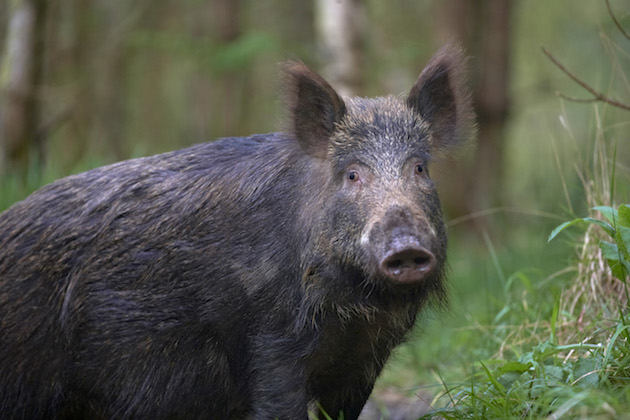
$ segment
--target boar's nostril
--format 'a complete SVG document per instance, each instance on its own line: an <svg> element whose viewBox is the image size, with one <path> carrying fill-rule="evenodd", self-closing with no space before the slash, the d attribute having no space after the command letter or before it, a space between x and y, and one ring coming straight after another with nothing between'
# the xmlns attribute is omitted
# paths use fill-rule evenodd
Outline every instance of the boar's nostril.
<svg viewBox="0 0 630 420"><path fill-rule="evenodd" d="M414 260L414 261L418 266L430 263L430 258L427 258L429 257L422 255L424 256L416 257Z"/></svg>
<svg viewBox="0 0 630 420"><path fill-rule="evenodd" d="M433 269L435 265L435 256L429 251L422 247L416 246L412 246L399 251L393 252L386 256L381 262L379 268L381 273L391 280L398 283L406 283L410 284L422 281Z"/></svg>

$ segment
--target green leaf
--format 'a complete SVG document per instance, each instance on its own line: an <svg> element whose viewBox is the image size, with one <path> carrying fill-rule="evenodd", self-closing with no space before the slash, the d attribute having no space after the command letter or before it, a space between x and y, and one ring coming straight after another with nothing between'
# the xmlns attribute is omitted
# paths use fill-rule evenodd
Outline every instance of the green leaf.
<svg viewBox="0 0 630 420"><path fill-rule="evenodd" d="M527 364L530 366L536 367L538 364L537 360L534 357L534 353L532 350L531 352L527 352L522 354L519 358L518 362L522 364Z"/></svg>
<svg viewBox="0 0 630 420"><path fill-rule="evenodd" d="M560 366L550 365L544 365L545 379L553 381L559 383L563 383L565 379L565 373L564 369Z"/></svg>
<svg viewBox="0 0 630 420"><path fill-rule="evenodd" d="M618 260L607 260L607 262L609 266L614 277L618 279L622 280L626 277L626 272L630 272L630 267L622 262Z"/></svg>
<svg viewBox="0 0 630 420"><path fill-rule="evenodd" d="M630 227L626 227L619 225L615 235L615 239L623 257L626 261L630 261L630 255L629 251L630 247Z"/></svg>
<svg viewBox="0 0 630 420"><path fill-rule="evenodd" d="M616 224L618 219L619 219L618 212L617 210L609 206L597 206L592 209L600 212L614 225Z"/></svg>
<svg viewBox="0 0 630 420"><path fill-rule="evenodd" d="M630 228L630 206L626 205L623 204L619 206L618 213L618 225L623 227Z"/></svg>
<svg viewBox="0 0 630 420"><path fill-rule="evenodd" d="M583 388L594 387L599 385L598 369L597 364L599 361L592 357L580 358L575 365L572 374L572 380L579 386Z"/></svg>
<svg viewBox="0 0 630 420"><path fill-rule="evenodd" d="M506 373L511 372L523 373L527 371L532 367L532 363L523 363L516 361L509 361L504 364L494 372L496 376L500 376Z"/></svg>
<svg viewBox="0 0 630 420"><path fill-rule="evenodd" d="M614 227L610 224L606 222L601 220L588 217L583 219L586 223L587 222L600 226L606 233L612 237L615 235L615 231Z"/></svg>
<svg viewBox="0 0 630 420"><path fill-rule="evenodd" d="M531 375L527 373L519 373L514 371L504 373L500 376L496 375L499 382L503 385L506 390L506 392L511 394L522 385L523 382L526 382L531 379ZM525 376L525 378L522 377ZM518 392L518 390L515 391Z"/></svg>
<svg viewBox="0 0 630 420"><path fill-rule="evenodd" d="M505 395L506 391L504 386L496 380L492 373L490 371L483 363L484 362L480 362L484 370L490 381L495 387L502 395Z"/></svg>
<svg viewBox="0 0 630 420"><path fill-rule="evenodd" d="M613 226L606 222L601 220L589 217L575 219L571 221L565 222L560 225L553 230L549 236L548 241L549 242L562 231L567 228L573 225L580 223L585 222L597 225L601 227L608 234L612 237L615 235L615 230Z"/></svg>
<svg viewBox="0 0 630 420"><path fill-rule="evenodd" d="M625 259L621 252L619 246L615 243L604 241L600 241L599 245L603 255L607 262L614 276L621 280L625 279L628 272L630 272L630 265L629 260Z"/></svg>
<svg viewBox="0 0 630 420"><path fill-rule="evenodd" d="M549 242L557 236L560 232L568 227L584 221L580 217L579 219L575 219L571 221L565 222L556 227L550 234L548 238L548 242Z"/></svg>
<svg viewBox="0 0 630 420"><path fill-rule="evenodd" d="M621 256L619 248L616 243L607 242L602 240L599 244L599 246L602 251L603 256L608 260L619 261Z"/></svg>

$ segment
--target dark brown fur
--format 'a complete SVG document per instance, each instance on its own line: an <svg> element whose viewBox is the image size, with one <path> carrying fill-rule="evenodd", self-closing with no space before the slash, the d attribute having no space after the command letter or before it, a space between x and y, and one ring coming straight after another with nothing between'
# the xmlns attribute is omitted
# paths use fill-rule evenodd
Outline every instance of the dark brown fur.
<svg viewBox="0 0 630 420"><path fill-rule="evenodd" d="M333 417L343 411L346 420L357 418L391 350L405 339L420 310L429 303L445 303L444 269L446 256L446 235L437 194L427 172L431 157L458 142L470 131L470 102L459 75L460 52L455 48L442 50L424 70L405 101L394 97L341 99L322 78L298 62L284 66L292 127L289 134L277 133L222 140L156 156L127 161L57 180L0 214L0 410L3 418L257 418L304 419L317 403ZM415 259L401 271L411 252Z"/></svg>

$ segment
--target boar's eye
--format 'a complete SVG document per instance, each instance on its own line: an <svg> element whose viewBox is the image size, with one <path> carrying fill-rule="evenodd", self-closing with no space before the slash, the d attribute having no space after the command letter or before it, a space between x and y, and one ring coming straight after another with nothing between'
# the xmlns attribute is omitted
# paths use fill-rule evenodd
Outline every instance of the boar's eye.
<svg viewBox="0 0 630 420"><path fill-rule="evenodd" d="M345 168L345 172L343 174L344 183L349 186L351 185L355 187L362 185L365 181L369 179L369 174L367 170L362 165L358 164L351 164Z"/></svg>
<svg viewBox="0 0 630 420"><path fill-rule="evenodd" d="M424 166L420 164L416 164L418 165L415 165L415 174L422 174L424 171Z"/></svg>

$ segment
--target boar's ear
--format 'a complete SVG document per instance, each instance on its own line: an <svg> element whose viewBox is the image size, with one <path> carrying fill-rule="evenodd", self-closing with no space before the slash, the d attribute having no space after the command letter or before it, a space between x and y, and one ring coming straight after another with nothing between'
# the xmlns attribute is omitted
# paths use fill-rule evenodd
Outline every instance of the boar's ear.
<svg viewBox="0 0 630 420"><path fill-rule="evenodd" d="M314 156L325 159L328 149L329 139L335 128L335 124L342 119L346 112L346 107L344 102L331 86L319 75L300 62L291 61L283 65L285 88L285 97L289 110L289 116L290 130L305 151Z"/></svg>
<svg viewBox="0 0 630 420"><path fill-rule="evenodd" d="M450 45L441 49L430 61L424 69L412 87L407 99L407 105L418 113L429 126L431 131L433 142L432 147L438 151L450 147L457 146L473 137L475 132L474 115L471 102L471 95L465 84L463 52L458 46Z"/></svg>

